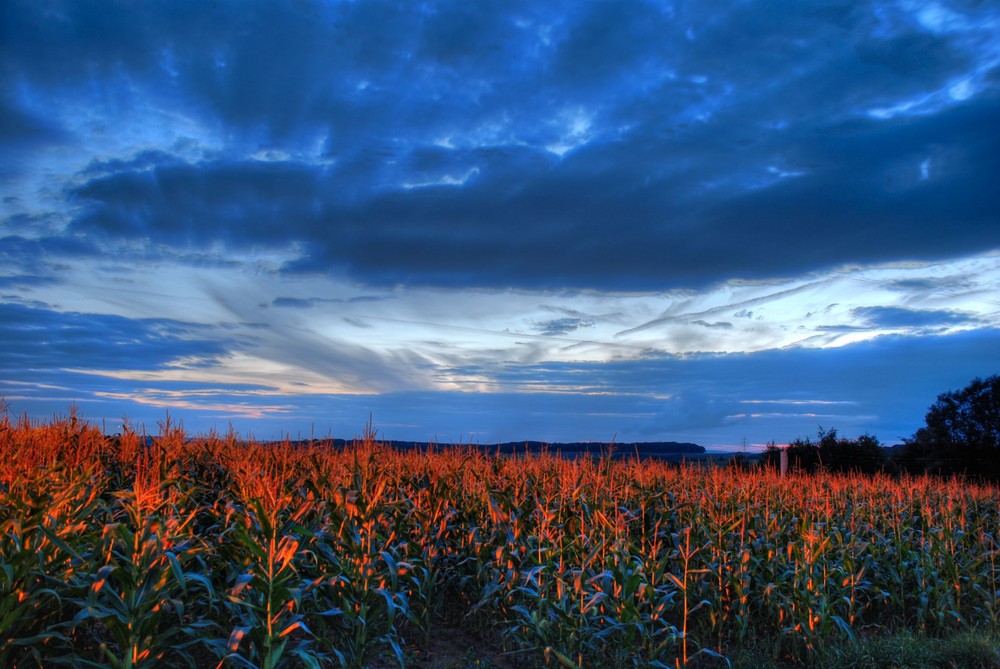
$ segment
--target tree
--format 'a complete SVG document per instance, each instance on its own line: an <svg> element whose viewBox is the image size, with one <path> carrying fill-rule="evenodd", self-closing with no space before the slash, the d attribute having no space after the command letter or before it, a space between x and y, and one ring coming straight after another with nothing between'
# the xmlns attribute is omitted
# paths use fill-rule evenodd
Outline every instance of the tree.
<svg viewBox="0 0 1000 669"><path fill-rule="evenodd" d="M984 379L976 378L961 390L942 393L929 409L925 417L926 425L918 430L911 440L906 440L901 459L909 470L918 467L929 473L950 474L962 474L1000 481L1000 375L994 375Z"/></svg>
<svg viewBox="0 0 1000 669"><path fill-rule="evenodd" d="M788 467L791 472L812 474L816 471L820 463L818 453L818 447L808 439L797 438L782 448L773 441L767 443L763 456L764 467L776 470L780 468L781 452L786 451Z"/></svg>
<svg viewBox="0 0 1000 669"><path fill-rule="evenodd" d="M809 439L796 438L795 440L789 443L785 450L787 454L789 469L792 471L811 474L816 472L820 465L819 451L818 446Z"/></svg>
<svg viewBox="0 0 1000 669"><path fill-rule="evenodd" d="M818 431L818 441L814 442L807 438L797 438L786 446L789 467L791 470L806 473L813 473L819 470L834 472L851 472L874 473L882 470L885 465L885 455L877 437L866 434L854 440L839 437L836 429L824 430L821 426ZM777 469L780 458L780 449L771 441L767 446L764 455L765 466Z"/></svg>
<svg viewBox="0 0 1000 669"><path fill-rule="evenodd" d="M839 438L835 429L825 431L820 427L818 449L820 462L828 471L845 472L859 472L871 474L882 470L885 465L885 457L878 438L872 435L865 434L854 440Z"/></svg>

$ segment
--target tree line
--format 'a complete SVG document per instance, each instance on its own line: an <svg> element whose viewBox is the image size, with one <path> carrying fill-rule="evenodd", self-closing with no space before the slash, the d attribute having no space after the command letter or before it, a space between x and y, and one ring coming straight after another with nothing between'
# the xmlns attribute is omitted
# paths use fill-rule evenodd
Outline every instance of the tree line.
<svg viewBox="0 0 1000 669"><path fill-rule="evenodd" d="M961 389L940 394L925 415L925 425L898 446L884 447L875 436L866 434L854 439L841 438L835 429L819 429L816 441L806 438L798 438L786 446L789 469L806 473L821 471L874 473L879 472L959 476L988 481L1000 482L1000 375L994 375L984 379L977 378ZM766 467L779 468L781 448L772 442L767 445L763 455L763 461Z"/></svg>

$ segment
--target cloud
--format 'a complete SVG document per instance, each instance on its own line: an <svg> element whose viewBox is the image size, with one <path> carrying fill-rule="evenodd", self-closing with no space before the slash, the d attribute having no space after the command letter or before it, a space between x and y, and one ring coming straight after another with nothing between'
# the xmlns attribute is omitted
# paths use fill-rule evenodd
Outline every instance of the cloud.
<svg viewBox="0 0 1000 669"><path fill-rule="evenodd" d="M386 438L493 443L517 439L570 440L655 440L670 439L736 446L746 437L749 443L782 442L814 434L819 426L836 428L846 436L872 432L888 443L912 434L922 423L924 414L939 393L964 386L973 377L986 375L999 364L1000 332L991 330L947 336L904 337L890 336L833 350L796 349L735 355L657 356L642 360L601 363L547 363L462 370L461 374L494 373L499 383L487 393L450 392L419 390L366 396L306 394L281 398L279 403L264 395L191 394L190 403L282 405L281 411L257 423L259 429L309 431L312 421L344 435L346 429L357 429L370 411ZM873 380L859 385L858 378Z"/></svg>
<svg viewBox="0 0 1000 669"><path fill-rule="evenodd" d="M877 328L928 328L978 323L978 319L969 314L951 310L910 309L897 307L881 307L861 307L851 310L853 314L865 320L870 327Z"/></svg>
<svg viewBox="0 0 1000 669"><path fill-rule="evenodd" d="M607 161L587 151L558 165L520 170L520 184L494 171L515 156L483 156L480 175L464 186L378 191L360 199L337 189L343 177L352 182L351 165L333 169L304 163L245 161L170 165L128 170L88 180L74 194L88 209L73 223L72 232L157 241L187 249L221 242L233 250L262 245L301 246L303 255L286 265L286 272L348 273L370 284L453 285L646 289L656 286L697 286L733 277L772 278L857 262L936 258L1000 246L1000 233L989 223L999 212L989 196L994 151L987 144L966 160L955 160L950 176L912 192L892 194L893 167L867 155L887 131L873 129L849 143L842 141L837 158L812 156L830 165L794 182L744 194L705 193L703 202L684 202L680 193L699 189L679 174L640 187L641 160L628 164L626 154L640 152L622 147L619 167L610 172L595 168ZM973 146L975 133L995 121L995 112L984 112L977 118L954 121L953 128L928 131L940 141ZM930 139L892 138L893 144L919 144ZM620 269L600 276L590 269L602 265Z"/></svg>
<svg viewBox="0 0 1000 669"><path fill-rule="evenodd" d="M973 287L974 283L970 278L962 275L945 277L925 277L895 280L889 283L889 287L902 291L917 291L922 293L941 292L954 293L954 291L965 291Z"/></svg>
<svg viewBox="0 0 1000 669"><path fill-rule="evenodd" d="M583 328L591 327L593 322L585 319L569 317L553 319L537 323L534 328L543 335L550 336L559 336L568 334L578 329Z"/></svg>
<svg viewBox="0 0 1000 669"><path fill-rule="evenodd" d="M711 329L730 330L734 327L732 323L723 321L721 322L709 322L700 319L691 321L691 324L698 325ZM753 312L747 312L751 314Z"/></svg>
<svg viewBox="0 0 1000 669"><path fill-rule="evenodd" d="M375 302L379 302L389 298L383 295L359 295L347 298L321 298L317 297L303 298L281 296L273 299L270 306L280 307L306 309L310 309L316 306L326 304L354 304Z"/></svg>
<svg viewBox="0 0 1000 669"><path fill-rule="evenodd" d="M308 309L312 308L318 304L326 301L321 298L305 298L283 297L278 297L271 301L271 306L278 307Z"/></svg>
<svg viewBox="0 0 1000 669"><path fill-rule="evenodd" d="M1000 330L977 330L945 336L887 336L834 349L789 349L740 354L648 355L640 358L590 362L527 361L515 364L486 358L459 367L417 355L378 353L318 339L295 328L264 330L234 350L216 342L212 330L165 320L138 320L71 314L4 304L1 365L6 379L0 392L46 414L75 399L85 404L88 415L120 415L122 411L151 423L170 407L183 407L193 430L207 429L214 421L251 420L258 435L308 429L311 423L334 426L341 436L346 426L356 426L370 410L395 439L458 437L474 433L486 441L535 438L554 440L589 439L682 439L704 444L777 441L813 434L818 425L837 427L845 434L873 432L888 442L913 433L936 394L964 385L971 377L987 375L999 364ZM403 381L415 371L444 379L480 379L477 393L428 388L405 388ZM378 395L350 393L350 383L362 388L374 382L384 384ZM273 347L269 361L252 357Z"/></svg>
<svg viewBox="0 0 1000 669"><path fill-rule="evenodd" d="M628 398L637 411L652 411L655 417L628 423L637 434L690 438L703 443L713 435L728 435L729 444L738 443L741 431L758 444L770 439L784 441L813 433L819 424L843 428L845 432L875 432L888 442L911 434L920 426L925 411L939 393L965 385L972 377L987 375L1000 364L1000 330L992 329L945 336L886 336L832 350L798 348L726 355L653 356L641 360L601 363L552 363L501 370L497 377L509 388L547 388L559 395ZM782 404L780 411L747 410L747 402Z"/></svg>
<svg viewBox="0 0 1000 669"><path fill-rule="evenodd" d="M206 329L180 322L163 319L130 319L114 316L61 312L44 308L0 303L0 368L13 379L47 369L47 374L54 374L61 369L84 366L109 370L127 368L152 371L179 359L214 357L224 354L226 349L208 337Z"/></svg>
<svg viewBox="0 0 1000 669"><path fill-rule="evenodd" d="M58 280L58 272L66 261L92 258L100 254L98 248L88 240L64 236L49 236L38 238L27 238L15 234L0 238L0 260L3 264L0 270L13 280L21 276L43 278L54 281Z"/></svg>
<svg viewBox="0 0 1000 669"><path fill-rule="evenodd" d="M344 317L343 321L352 325L359 328L368 329L372 329L374 326L369 322L360 319L348 317Z"/></svg>
<svg viewBox="0 0 1000 669"><path fill-rule="evenodd" d="M74 196L93 204L72 226L71 231L133 238L151 237L157 241L184 248L224 241L235 249L255 244L289 244L315 221L315 201L319 194L317 175L306 165L250 161L209 165L180 164L128 170L89 180L74 192Z"/></svg>
<svg viewBox="0 0 1000 669"><path fill-rule="evenodd" d="M4 145L9 149L29 149L61 142L65 138L61 130L42 117L34 115L20 108L10 100L8 96L2 96L0 100L0 145ZM6 166L0 175L11 174Z"/></svg>
<svg viewBox="0 0 1000 669"><path fill-rule="evenodd" d="M167 2L107 10L84 2L45 18L45 2L8 5L4 79L10 114L23 118L47 107L69 144L85 145L92 133L67 111L81 105L118 153L82 163L68 189L75 207L69 234L153 242L185 250L217 244L234 251L268 244L297 250L285 272L343 274L368 284L629 290L702 287L732 278L777 278L853 263L952 257L1000 246L991 176L1000 169L995 84L979 76L1000 60L982 41L997 13L986 7L949 8L934 15L892 2L885 8L787 4L773 11L733 6L725 12L650 4L581 6L569 11L525 4L343 5L304 3L295 7L222 3L191 16ZM159 148L151 149L140 123L114 141L115 110L73 82L87 79L155 120ZM968 79L977 82L964 99L945 99L927 114L898 113L889 123L868 111L905 104L921 91L946 89ZM15 132L18 142L41 143L40 133Z"/></svg>

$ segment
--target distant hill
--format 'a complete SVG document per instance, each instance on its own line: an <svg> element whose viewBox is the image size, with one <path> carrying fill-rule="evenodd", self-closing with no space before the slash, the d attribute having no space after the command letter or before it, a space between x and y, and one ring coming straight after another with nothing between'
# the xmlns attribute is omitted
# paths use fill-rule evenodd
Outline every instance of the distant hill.
<svg viewBox="0 0 1000 669"><path fill-rule="evenodd" d="M664 442L639 442L610 444L598 442L581 442L553 443L537 441L519 441L494 444L460 444L459 447L474 447L490 453L499 453L507 455L530 453L535 454L546 452L571 457L582 455L601 456L607 454L616 459L633 457L667 459L679 459L685 456L701 455L706 452L705 448L693 443L668 441ZM401 450L419 450L452 448L457 445L423 442L392 440L380 440L385 444ZM326 443L338 448L349 445L354 441L341 439L313 440L313 443ZM307 441L294 443L311 443Z"/></svg>
<svg viewBox="0 0 1000 669"><path fill-rule="evenodd" d="M641 457L657 457L704 454L706 450L701 446L692 443L670 442L642 442L609 444L605 443L585 442L549 443L534 441L525 442L508 442L491 447L486 445L482 447L492 450L498 450L503 453L525 453L556 452L564 455L583 454L598 454L610 453L614 457L631 457L637 455Z"/></svg>

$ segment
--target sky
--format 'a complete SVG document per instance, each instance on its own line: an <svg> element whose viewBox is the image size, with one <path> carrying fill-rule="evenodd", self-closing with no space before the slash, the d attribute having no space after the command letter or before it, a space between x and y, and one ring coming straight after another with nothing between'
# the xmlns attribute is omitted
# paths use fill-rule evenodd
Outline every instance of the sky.
<svg viewBox="0 0 1000 669"><path fill-rule="evenodd" d="M872 434L889 445L915 433L937 395L1000 370L1000 4L970 0L595 2L170 1L7 0L0 4L0 396L10 412L45 419L74 410L116 432L126 420L153 433L168 414L191 434L230 430L259 439L357 436L370 417L381 438L488 444L510 441L687 441L711 447L759 447L835 429L844 437Z"/></svg>

